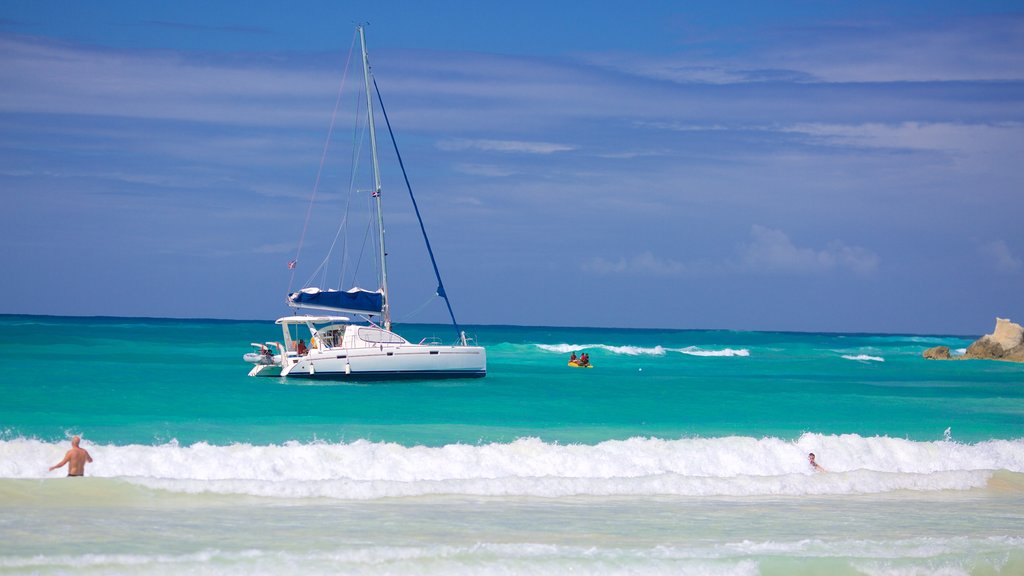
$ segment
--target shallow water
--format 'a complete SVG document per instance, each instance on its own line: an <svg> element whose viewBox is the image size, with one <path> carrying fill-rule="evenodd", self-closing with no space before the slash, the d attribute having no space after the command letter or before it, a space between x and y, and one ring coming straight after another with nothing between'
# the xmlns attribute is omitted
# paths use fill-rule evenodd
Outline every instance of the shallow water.
<svg viewBox="0 0 1024 576"><path fill-rule="evenodd" d="M488 351L488 377L478 380L371 384L313 383L248 378L241 357L250 342L277 338L273 323L0 316L0 359L29 369L7 372L0 387L0 573L107 573L600 574L1024 574L1024 366L986 361L929 362L920 358L922 349L940 344L963 349L971 337L498 327L470 328ZM76 432L95 459L85 479L66 479L45 469L59 460ZM445 334L444 326L399 327L410 340ZM589 352L595 369L569 369L564 364L573 350ZM813 473L805 460L812 450L828 473Z"/></svg>

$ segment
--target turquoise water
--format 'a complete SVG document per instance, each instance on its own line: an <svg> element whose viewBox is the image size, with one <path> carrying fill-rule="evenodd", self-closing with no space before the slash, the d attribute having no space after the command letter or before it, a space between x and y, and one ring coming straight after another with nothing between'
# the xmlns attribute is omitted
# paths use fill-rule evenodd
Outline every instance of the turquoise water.
<svg viewBox="0 0 1024 576"><path fill-rule="evenodd" d="M361 384L251 378L241 357L253 342L280 339L273 322L0 316L0 568L0 573L483 574L1024 574L1024 365L985 361L925 361L920 352L938 344L964 349L975 337L481 326L466 329L488 352L488 376L482 379ZM94 458L84 479L67 480L46 468L60 460L73 433ZM408 325L396 329L413 342L428 336L454 337L448 326ZM569 352L589 352L594 369L568 368ZM811 472L805 455L813 450L827 473Z"/></svg>
<svg viewBox="0 0 1024 576"><path fill-rule="evenodd" d="M240 360L250 341L278 339L280 328L268 322L96 319L5 316L0 317L0 360L8 368L0 385L5 401L0 418L8 436L58 440L74 429L104 443L220 443L366 439L432 446L456 442L506 442L525 436L552 442L595 442L641 436L668 438L735 435L795 438L804 432L892 436L920 440L940 440L948 427L959 441L1024 438L1022 366L995 362L931 362L921 359L923 349L940 344L964 349L971 338L908 336L470 326L489 354L486 379L384 384L322 384L247 377L247 365ZM413 325L399 328L411 341L433 334L450 339L448 327ZM566 368L570 349L589 351L595 370Z"/></svg>

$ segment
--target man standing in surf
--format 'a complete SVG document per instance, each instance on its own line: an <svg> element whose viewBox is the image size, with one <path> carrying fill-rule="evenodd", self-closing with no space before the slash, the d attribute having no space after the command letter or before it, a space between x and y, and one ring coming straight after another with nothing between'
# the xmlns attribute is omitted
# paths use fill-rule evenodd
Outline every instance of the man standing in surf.
<svg viewBox="0 0 1024 576"><path fill-rule="evenodd" d="M65 455L62 461L48 469L51 471L68 464L68 477L80 477L84 476L85 464L93 462L93 460L88 452L79 446L80 441L80 437L76 435L71 440L72 447Z"/></svg>

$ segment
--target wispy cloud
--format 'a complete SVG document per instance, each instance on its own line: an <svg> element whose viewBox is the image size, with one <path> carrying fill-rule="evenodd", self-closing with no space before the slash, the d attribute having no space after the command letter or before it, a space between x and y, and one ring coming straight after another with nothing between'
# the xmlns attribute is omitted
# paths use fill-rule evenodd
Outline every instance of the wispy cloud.
<svg viewBox="0 0 1024 576"><path fill-rule="evenodd" d="M451 139L438 142L437 147L445 151L452 151L475 150L497 152L534 154L549 154L574 150L576 146L546 142L536 142L509 140L471 139Z"/></svg>
<svg viewBox="0 0 1024 576"><path fill-rule="evenodd" d="M674 260L659 258L649 251L630 257L621 257L617 259L608 259L601 257L591 257L583 262L581 269L586 272L603 275L629 275L652 276L678 276L687 272L687 266Z"/></svg>
<svg viewBox="0 0 1024 576"><path fill-rule="evenodd" d="M664 131L688 133L719 133L736 137L785 138L779 145L799 144L805 149L818 148L827 153L829 149L844 149L851 153L924 153L933 155L964 170L990 172L999 167L1014 163L1017 152L1024 144L1024 122L1012 121L986 122L951 122L947 121L925 122L914 121L896 122L865 122L853 123L804 122L764 124L738 123L732 125L720 123L703 125L676 121L637 122L638 126Z"/></svg>
<svg viewBox="0 0 1024 576"><path fill-rule="evenodd" d="M957 151L973 144L989 143L985 148L997 148L1008 140L1024 138L1024 123L1014 122L998 124L974 124L939 122L929 123L917 122L845 124L801 123L778 128L782 132L799 133L838 145L877 148L917 150L936 150Z"/></svg>
<svg viewBox="0 0 1024 576"><path fill-rule="evenodd" d="M844 270L860 275L869 275L877 270L880 260L876 254L862 247L848 245L840 240L833 240L818 248L797 246L783 231L754 224L751 228L749 240L738 245L736 258L713 264L698 261L682 262L657 256L648 251L629 257L614 259L595 257L586 260L580 268L586 272L602 275L664 276L717 276L743 274L794 274L798 275L815 274Z"/></svg>
<svg viewBox="0 0 1024 576"><path fill-rule="evenodd" d="M606 66L616 70L633 74L643 77L683 84L701 84L722 85L742 83L781 82L808 82L817 80L813 75L797 70L761 68L751 68L743 62L725 59L721 60L706 56L694 56L682 54L666 57L639 59L632 55L604 55L591 57L586 60L592 64Z"/></svg>
<svg viewBox="0 0 1024 576"><path fill-rule="evenodd" d="M998 240L982 244L978 248L979 252L998 272L1005 273L1014 273L1024 270L1024 260L1014 254L1006 242L1002 240Z"/></svg>
<svg viewBox="0 0 1024 576"><path fill-rule="evenodd" d="M850 22L791 31L792 42L764 55L767 61L789 68L801 70L824 82L870 82L1016 80L1024 78L1024 62L1018 56L1024 49L1024 17L1016 13L997 16L954 17L902 26L879 22ZM807 41L814 41L815 50L806 50Z"/></svg>
<svg viewBox="0 0 1024 576"><path fill-rule="evenodd" d="M156 52L131 53L111 50L83 49L56 43L29 41L16 37L0 37L0 82L6 87L0 94L0 111L14 113L66 114L235 124L266 125L323 124L324 112L301 107L296 103L307 103L311 98L322 99L336 91L334 80L314 70L241 62L226 58L219 62L211 58L192 59L180 53ZM279 106L284 98L292 105Z"/></svg>
<svg viewBox="0 0 1024 576"><path fill-rule="evenodd" d="M650 78L685 84L724 84L772 82L909 82L1015 80L1024 79L1024 61L1018 55L1024 51L1024 17L1016 13L997 16L980 16L916 22L896 26L890 22L862 21L831 22L813 26L762 29L751 33L746 50L737 51L731 44L728 51L717 50L714 45L694 45L686 52L664 57L639 59L634 55L602 55L591 58L591 63Z"/></svg>
<svg viewBox="0 0 1024 576"><path fill-rule="evenodd" d="M491 164L460 163L455 165L454 169L459 172L465 174L475 176L494 177L499 178L513 176L519 172L506 166Z"/></svg>

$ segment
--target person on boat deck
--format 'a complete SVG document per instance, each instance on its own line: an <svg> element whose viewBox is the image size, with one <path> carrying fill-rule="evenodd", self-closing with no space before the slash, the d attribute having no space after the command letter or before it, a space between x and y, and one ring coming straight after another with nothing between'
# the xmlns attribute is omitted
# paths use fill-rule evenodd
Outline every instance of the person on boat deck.
<svg viewBox="0 0 1024 576"><path fill-rule="evenodd" d="M585 366L589 364L589 355L586 353L582 353L578 361L578 365Z"/></svg>
<svg viewBox="0 0 1024 576"><path fill-rule="evenodd" d="M300 339L296 346L296 352L300 355L305 355L308 350L306 345L304 339Z"/></svg>
<svg viewBox="0 0 1024 576"><path fill-rule="evenodd" d="M572 363L576 363L577 361L577 357L575 351L572 351L571 353L570 362Z"/></svg>

